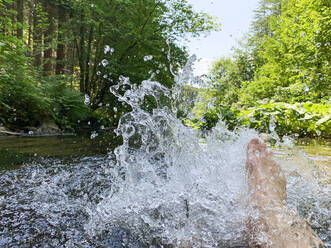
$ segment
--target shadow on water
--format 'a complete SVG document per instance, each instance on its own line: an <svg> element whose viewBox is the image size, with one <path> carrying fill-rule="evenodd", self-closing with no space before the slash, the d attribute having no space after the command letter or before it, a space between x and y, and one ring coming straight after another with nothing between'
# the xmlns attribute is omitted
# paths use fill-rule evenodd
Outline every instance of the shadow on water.
<svg viewBox="0 0 331 248"><path fill-rule="evenodd" d="M115 136L103 133L92 139L90 136L85 135L73 136L61 136L39 137L10 137L6 136L0 137L0 169L4 169L8 170L13 169L18 169L22 164L46 158L56 158L65 161L69 161L76 158L95 156L105 156L110 151L120 144L120 140L113 138Z"/></svg>

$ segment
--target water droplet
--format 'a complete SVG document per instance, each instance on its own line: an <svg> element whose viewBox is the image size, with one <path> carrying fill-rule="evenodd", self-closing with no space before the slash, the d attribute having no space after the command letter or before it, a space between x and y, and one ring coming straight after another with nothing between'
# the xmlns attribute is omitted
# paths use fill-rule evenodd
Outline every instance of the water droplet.
<svg viewBox="0 0 331 248"><path fill-rule="evenodd" d="M216 106L212 103L210 102L209 101L207 105L209 109L210 108L214 108Z"/></svg>
<svg viewBox="0 0 331 248"><path fill-rule="evenodd" d="M272 116L269 122L269 130L270 132L274 132L276 127L276 119L273 117Z"/></svg>
<svg viewBox="0 0 331 248"><path fill-rule="evenodd" d="M93 139L97 137L98 135L98 133L94 131L91 133L90 139Z"/></svg>
<svg viewBox="0 0 331 248"><path fill-rule="evenodd" d="M192 113L191 112L188 116L189 119L194 119L195 115Z"/></svg>
<svg viewBox="0 0 331 248"><path fill-rule="evenodd" d="M308 86L305 84L305 90L304 88L305 92L308 92L310 90Z"/></svg>
<svg viewBox="0 0 331 248"><path fill-rule="evenodd" d="M151 55L146 56L144 57L144 61L149 61L153 59L153 56Z"/></svg>
<svg viewBox="0 0 331 248"><path fill-rule="evenodd" d="M89 95L85 94L84 104L87 105L89 105L90 101L90 99Z"/></svg>
<svg viewBox="0 0 331 248"><path fill-rule="evenodd" d="M109 45L105 45L104 50L104 54L108 54L106 53L110 52L111 49Z"/></svg>
<svg viewBox="0 0 331 248"><path fill-rule="evenodd" d="M107 61L109 60L103 59L101 62L101 63L105 68L107 66L109 62Z"/></svg>

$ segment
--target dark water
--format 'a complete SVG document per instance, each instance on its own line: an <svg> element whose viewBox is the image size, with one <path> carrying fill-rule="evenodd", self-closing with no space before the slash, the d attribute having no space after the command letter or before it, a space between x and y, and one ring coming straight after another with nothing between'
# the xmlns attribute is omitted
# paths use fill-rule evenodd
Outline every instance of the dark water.
<svg viewBox="0 0 331 248"><path fill-rule="evenodd" d="M111 187L110 176L104 168L110 160L107 155L114 146L112 136L102 135L92 139L82 136L58 137L26 137L22 138L12 137L0 137L0 247L143 247L136 238L124 229L112 227L100 234L91 237L87 235L84 226L87 221L86 205L96 205L101 199L101 192Z"/></svg>
<svg viewBox="0 0 331 248"><path fill-rule="evenodd" d="M88 218L96 209L98 203L108 196L112 186L111 171L106 168L113 164L113 156L109 155L113 147L112 138L106 135L101 135L93 139L81 136L65 137L24 138L0 137L0 247L128 247L158 247L151 244L142 244L141 237L136 237L128 230L119 226L106 226L101 233L88 233ZM303 150L307 152L309 157L330 174L331 158L331 147L329 141L300 140L297 145ZM279 151L279 156L285 156L284 151ZM322 230L321 235L328 234ZM325 241L331 237L324 237Z"/></svg>
<svg viewBox="0 0 331 248"><path fill-rule="evenodd" d="M92 139L88 136L62 136L40 137L16 137L0 136L0 169L17 169L24 163L25 163L47 158L55 158L63 160L68 160L78 158L93 156L103 156L113 149L120 141L114 141L113 136L102 134Z"/></svg>

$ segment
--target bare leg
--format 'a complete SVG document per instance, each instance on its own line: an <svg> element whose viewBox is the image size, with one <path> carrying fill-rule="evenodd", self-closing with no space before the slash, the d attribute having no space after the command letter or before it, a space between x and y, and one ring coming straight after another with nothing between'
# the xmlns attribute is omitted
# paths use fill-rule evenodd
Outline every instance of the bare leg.
<svg viewBox="0 0 331 248"><path fill-rule="evenodd" d="M247 155L246 168L248 176L249 199L250 215L247 222L248 233L247 237L250 247L301 248L312 247L321 248L325 246L312 229L309 223L297 214L287 208L285 203L286 199L286 179L279 165L272 160L272 154L268 152L265 144L258 139L252 139L248 145L247 150Z"/></svg>

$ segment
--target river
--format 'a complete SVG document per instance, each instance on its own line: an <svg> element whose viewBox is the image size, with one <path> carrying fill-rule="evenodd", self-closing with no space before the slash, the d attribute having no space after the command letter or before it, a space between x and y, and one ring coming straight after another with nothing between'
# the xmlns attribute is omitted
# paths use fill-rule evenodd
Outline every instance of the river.
<svg viewBox="0 0 331 248"><path fill-rule="evenodd" d="M159 247L165 233L160 234L157 227L153 227L149 219L144 219L144 225L140 225L140 218L150 218L150 209L138 208L145 203L139 202L142 197L139 187L144 187L139 184L135 184L135 196L129 195L130 189L124 190L122 199L109 198L114 178L112 167L114 163L112 139L106 135L101 135L93 139L82 136L60 137L0 137L0 247L146 247L146 240L150 241L147 246L151 247L151 243L155 242L155 247ZM274 148L275 157L288 166L293 165L287 161L300 161L295 163L301 175L305 175L305 171L311 172L317 166L326 179L323 183L330 184L331 148L329 140L318 140L305 139L296 141L296 146ZM289 200L289 204L296 208L304 216L310 216L310 220L324 241L330 242L329 231L329 206L318 206L328 203L327 195L318 194L324 199L316 201L309 197L305 198L304 205L295 197ZM240 228L235 222L224 224L227 229L223 235L224 239L223 247L234 247L243 246L240 232ZM160 200L169 196L158 197L153 195L146 198L150 205L155 204L152 216L161 214L157 210L164 213L164 221L170 221L175 222L166 210L162 210L167 203ZM294 182L289 174L289 194L301 194L302 180L295 176ZM194 198L205 199L199 194L190 192L189 200L184 200L186 205L189 201L193 207ZM114 213L114 208L126 208L129 204L138 214L132 214L131 209ZM161 229L168 232L175 232L166 223ZM234 219L240 218L240 214L233 210L229 209ZM172 215L178 204L176 199L172 205ZM148 189L142 188L143 195L149 195ZM120 219L106 215L110 211ZM236 198L232 196L225 196L233 199L234 206ZM176 218L180 217L186 211L181 211ZM152 232L153 239L143 237L148 237ZM234 184L234 179L230 178L230 183ZM112 204L117 207L106 208ZM172 233L168 233L169 236L177 236ZM224 237L227 231L229 238ZM214 178L210 178L211 186ZM215 231L209 226L210 232ZM109 199L116 199L114 203ZM236 192L233 187L230 191ZM133 204L130 199L138 204ZM200 205L195 205L198 210ZM190 231L195 229L191 226Z"/></svg>

